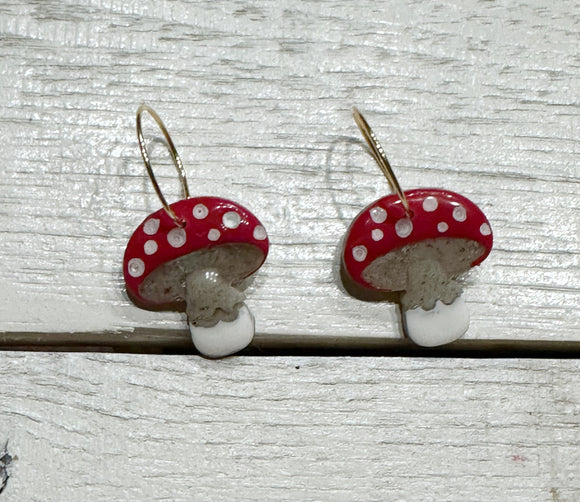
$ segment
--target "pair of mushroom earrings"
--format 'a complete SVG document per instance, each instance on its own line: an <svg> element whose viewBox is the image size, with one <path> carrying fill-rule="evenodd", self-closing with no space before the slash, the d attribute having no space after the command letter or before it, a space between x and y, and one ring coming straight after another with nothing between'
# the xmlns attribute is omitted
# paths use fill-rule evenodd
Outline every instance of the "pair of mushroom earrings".
<svg viewBox="0 0 580 502"><path fill-rule="evenodd" d="M137 134L143 162L163 207L143 220L130 239L124 255L124 276L128 294L136 305L146 309L186 311L193 344L201 354L212 359L237 353L251 343L255 331L253 315L244 303L247 280L264 262L268 253L269 243L265 228L251 212L236 202L216 197L190 197L182 162L162 120L152 108L143 104L137 111ZM342 255L342 281L348 292L361 299L376 299L380 293L397 292L402 314L404 332L418 345L430 347L448 343L462 336L469 327L469 315L462 293L461 277L472 267L481 263L490 253L493 239L490 225L482 211L466 197L448 190L428 188L403 191L377 138L360 112L353 107L354 118L372 153L395 193L375 201L360 212L350 225L344 240ZM163 133L182 186L184 199L168 205L155 178L142 129L142 115L146 112L153 118Z"/></svg>

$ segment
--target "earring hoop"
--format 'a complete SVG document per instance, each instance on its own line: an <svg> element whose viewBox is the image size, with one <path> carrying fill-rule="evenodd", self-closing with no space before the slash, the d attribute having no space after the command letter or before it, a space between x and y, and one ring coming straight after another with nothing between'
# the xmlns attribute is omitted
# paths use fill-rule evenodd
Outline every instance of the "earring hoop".
<svg viewBox="0 0 580 502"><path fill-rule="evenodd" d="M407 199L397 179L385 153L383 148L366 120L357 108L353 106L352 110L354 119L362 134L371 150L373 157L381 170L387 179L392 189L396 192L402 203L406 213L410 219L411 213Z"/></svg>
<svg viewBox="0 0 580 502"><path fill-rule="evenodd" d="M188 185L186 176L182 161L166 127L159 115L148 105L142 104L138 109L136 117L136 126L139 145L142 157L149 176L157 195L161 202L164 209L179 227L183 227L184 223L180 220L167 202L156 180L142 130L142 116L145 111L153 118L162 132L167 143L167 147L171 156L181 184L184 196L186 199L190 198Z"/></svg>

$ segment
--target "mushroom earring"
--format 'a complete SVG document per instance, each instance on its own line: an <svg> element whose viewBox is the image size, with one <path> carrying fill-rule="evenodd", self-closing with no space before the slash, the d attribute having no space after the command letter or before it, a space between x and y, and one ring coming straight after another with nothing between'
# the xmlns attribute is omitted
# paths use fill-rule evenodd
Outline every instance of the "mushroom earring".
<svg viewBox="0 0 580 502"><path fill-rule="evenodd" d="M462 286L458 279L472 267L480 264L491 251L493 239L490 224L481 210L467 198L451 191L431 188L402 191L382 147L367 122L357 109L353 108L354 118L374 157L395 193L382 198L367 206L352 222L346 236L342 256L343 277L366 292L401 292L400 303L405 333L418 345L429 347L448 343L462 336L469 327L469 314L462 295Z"/></svg>
<svg viewBox="0 0 580 502"><path fill-rule="evenodd" d="M163 122L152 108L143 104L137 111L137 134L141 152L147 171L163 207L146 218L137 228L129 240L124 257L124 275L127 291L134 303L143 308L157 310L178 310L186 312L193 342L198 351L208 357L223 357L242 350L250 343L254 335L254 317L244 302L243 281L259 269L268 254L269 244L265 228L251 212L235 202L217 197L190 197L185 173L182 162ZM141 118L144 112L150 114L163 133L182 186L184 199L168 205L156 181L142 131Z"/></svg>

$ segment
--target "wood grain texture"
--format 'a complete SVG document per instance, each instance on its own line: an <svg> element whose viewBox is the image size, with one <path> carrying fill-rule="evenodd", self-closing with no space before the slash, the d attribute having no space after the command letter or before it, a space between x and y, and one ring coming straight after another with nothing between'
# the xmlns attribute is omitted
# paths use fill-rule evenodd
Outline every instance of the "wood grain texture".
<svg viewBox="0 0 580 502"><path fill-rule="evenodd" d="M0 355L0 374L3 396L0 411L0 440L9 439L11 455L16 456L2 501L122 500L127 501L302 500L458 501L473 500L523 502L547 501L572 502L580 498L580 394L578 361L530 360L467 360L372 358L232 358L218 362L183 356L37 354L8 352Z"/></svg>
<svg viewBox="0 0 580 502"><path fill-rule="evenodd" d="M9 454L7 450L7 442L0 451L0 494L3 491L9 478L9 472L12 461L12 457Z"/></svg>
<svg viewBox="0 0 580 502"><path fill-rule="evenodd" d="M259 336L341 337L401 337L396 305L361 302L346 295L338 281L338 246L351 219L366 205L389 190L361 141L349 109L356 103L380 135L404 187L438 186L460 192L479 204L490 218L495 234L495 248L488 260L473 274L466 294L473 320L467 339L580 341L579 292L579 130L580 62L578 58L578 2L454 2L372 1L300 2L70 1L4 1L0 7L0 132L3 154L0 170L0 330L4 342L17 333L92 333L156 330L158 338L185 325L182 315L146 312L131 305L124 292L121 265L125 244L137 224L159 206L138 154L133 117L140 102L150 103L164 117L185 162L193 194L213 194L237 200L249 207L266 225L272 242L271 255L248 292L248 303L256 316ZM173 170L158 150L157 166L163 189L171 201L179 196Z"/></svg>

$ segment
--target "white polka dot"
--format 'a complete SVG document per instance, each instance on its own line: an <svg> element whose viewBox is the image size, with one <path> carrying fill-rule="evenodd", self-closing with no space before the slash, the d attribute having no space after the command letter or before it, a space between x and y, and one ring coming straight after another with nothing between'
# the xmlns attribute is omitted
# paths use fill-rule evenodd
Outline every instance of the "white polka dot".
<svg viewBox="0 0 580 502"><path fill-rule="evenodd" d="M231 229L237 229L240 224L241 219L240 216L237 212L233 211L228 211L230 212L225 213L222 218L222 221L225 227Z"/></svg>
<svg viewBox="0 0 580 502"><path fill-rule="evenodd" d="M145 265L143 261L138 258L132 258L128 263L128 269L129 275L136 278L142 276L145 270Z"/></svg>
<svg viewBox="0 0 580 502"><path fill-rule="evenodd" d="M209 213L208 208L203 204L198 204L193 208L192 213L195 219L203 219L207 217Z"/></svg>
<svg viewBox="0 0 580 502"><path fill-rule="evenodd" d="M384 236L384 234L382 230L378 229L373 229L371 233L372 239L375 241L380 241Z"/></svg>
<svg viewBox="0 0 580 502"><path fill-rule="evenodd" d="M154 254L156 253L158 249L158 245L156 241L154 240L148 240L144 245L144 250L145 254L150 255Z"/></svg>
<svg viewBox="0 0 580 502"><path fill-rule="evenodd" d="M361 262L365 260L367 256L367 248L362 245L358 245L360 246L355 246L352 250L352 254L354 259L359 262Z"/></svg>
<svg viewBox="0 0 580 502"><path fill-rule="evenodd" d="M438 231L441 233L443 233L447 231L448 229L448 224L445 222L439 222L437 226Z"/></svg>
<svg viewBox="0 0 580 502"><path fill-rule="evenodd" d="M490 226L486 223L483 223L480 227L480 233L485 236L487 236L491 234L491 230Z"/></svg>
<svg viewBox="0 0 580 502"><path fill-rule="evenodd" d="M208 232L208 239L211 241L216 241L220 238L221 234L219 230L214 228Z"/></svg>
<svg viewBox="0 0 580 502"><path fill-rule="evenodd" d="M379 224L384 222L387 218L387 211L381 207L375 206L377 207L374 207L370 210L370 214L371 218L374 222Z"/></svg>
<svg viewBox="0 0 580 502"><path fill-rule="evenodd" d="M267 235L266 231L264 227L260 225L259 225L254 228L253 235L254 239L259 240L265 240L267 236Z"/></svg>
<svg viewBox="0 0 580 502"><path fill-rule="evenodd" d="M167 239L170 245L175 248L178 248L184 245L186 241L186 231L182 228L174 228L167 234Z"/></svg>
<svg viewBox="0 0 580 502"><path fill-rule="evenodd" d="M433 196L429 196L424 199L423 203L423 207L424 211L428 212L432 212L436 210L438 206L438 202L436 198Z"/></svg>
<svg viewBox="0 0 580 502"><path fill-rule="evenodd" d="M411 220L407 219L401 219L396 222L395 227L395 231L398 236L402 238L408 237L412 233L413 227Z"/></svg>
<svg viewBox="0 0 580 502"><path fill-rule="evenodd" d="M158 231L160 223L159 219L152 218L152 219L147 220L144 225L143 228L144 233L148 235L154 235Z"/></svg>
<svg viewBox="0 0 580 502"><path fill-rule="evenodd" d="M457 205L453 210L453 218L457 221L461 222L465 221L467 216L466 211L464 207L460 205Z"/></svg>

